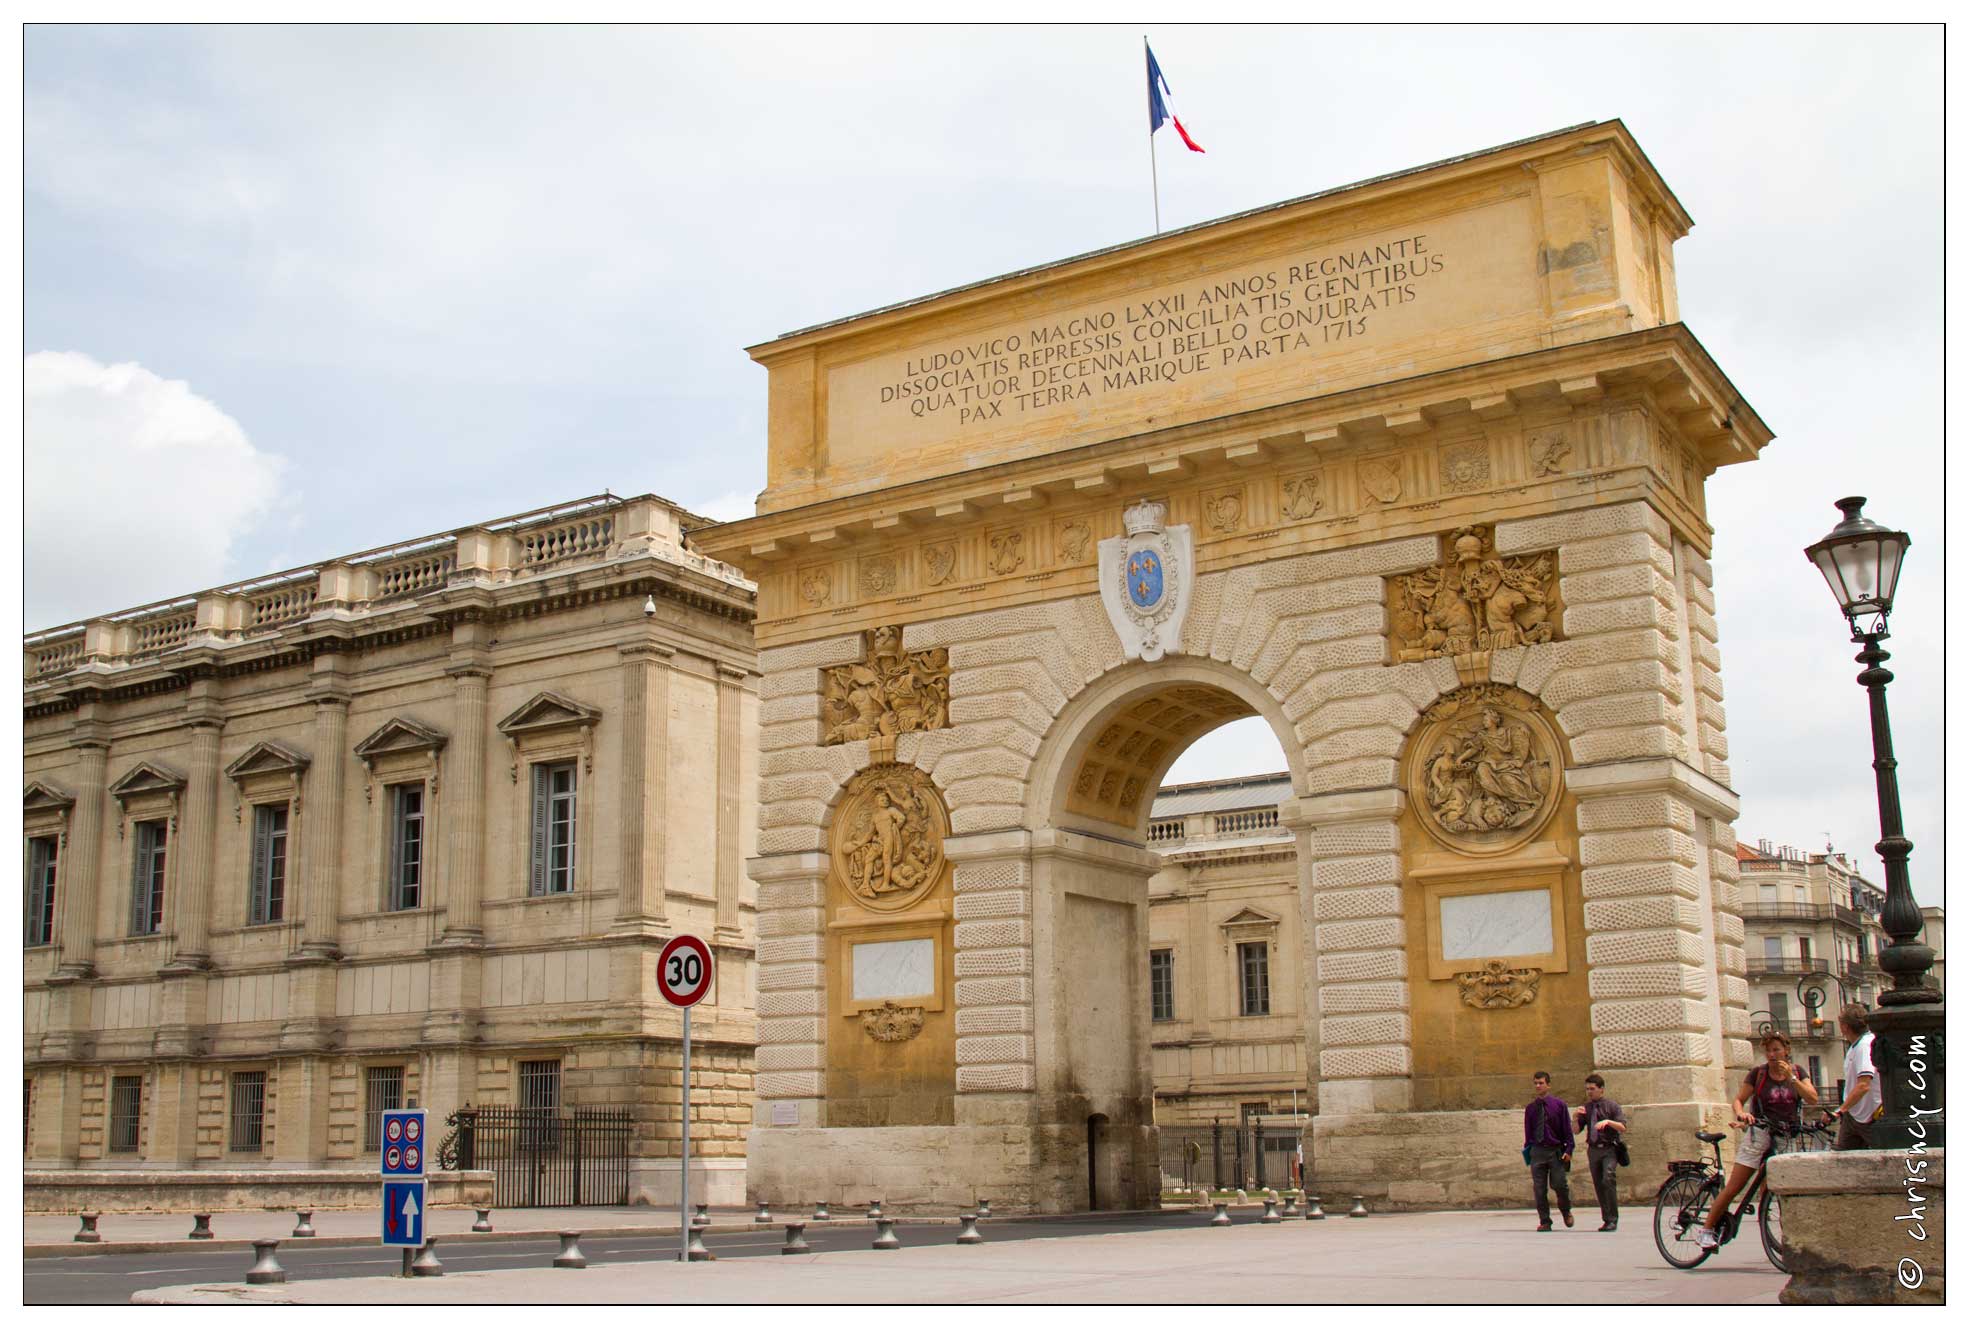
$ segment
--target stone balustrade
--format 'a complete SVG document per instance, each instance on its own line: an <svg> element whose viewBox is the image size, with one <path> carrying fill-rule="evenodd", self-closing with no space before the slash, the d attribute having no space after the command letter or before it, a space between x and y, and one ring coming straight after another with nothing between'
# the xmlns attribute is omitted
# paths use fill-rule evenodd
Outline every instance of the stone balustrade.
<svg viewBox="0 0 1969 1329"><path fill-rule="evenodd" d="M652 494L626 499L603 495L524 513L456 531L407 541L30 634L24 643L23 676L29 693L84 668L117 669L153 661L187 648L223 646L258 639L321 621L397 612L463 585L496 585L636 557L651 557L728 582L746 584L741 571L686 547L678 510Z"/></svg>

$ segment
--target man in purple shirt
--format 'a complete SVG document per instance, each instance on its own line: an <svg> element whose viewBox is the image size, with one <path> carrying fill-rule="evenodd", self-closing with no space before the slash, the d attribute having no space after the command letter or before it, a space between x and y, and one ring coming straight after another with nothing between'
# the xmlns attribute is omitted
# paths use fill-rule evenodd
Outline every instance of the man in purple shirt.
<svg viewBox="0 0 1969 1329"><path fill-rule="evenodd" d="M1573 1145L1572 1121L1565 1102L1550 1093L1551 1083L1549 1074L1541 1069L1533 1077L1534 1098L1527 1104L1524 1114L1524 1158L1531 1168L1534 1199L1539 1221L1537 1231L1548 1233L1552 1228L1547 1187L1556 1195L1562 1219L1567 1227L1574 1226L1568 1174Z"/></svg>

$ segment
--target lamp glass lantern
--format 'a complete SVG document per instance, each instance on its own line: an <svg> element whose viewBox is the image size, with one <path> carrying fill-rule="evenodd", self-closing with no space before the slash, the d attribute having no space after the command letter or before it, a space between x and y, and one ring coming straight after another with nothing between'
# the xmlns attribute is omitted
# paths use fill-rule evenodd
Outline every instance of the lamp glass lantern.
<svg viewBox="0 0 1969 1329"><path fill-rule="evenodd" d="M1845 518L1825 537L1805 551L1809 559L1817 566L1853 629L1855 640L1870 635L1883 635L1886 616L1890 613L1902 560L1911 540L1905 533L1887 528L1862 515L1864 497L1849 497L1836 501ZM1863 630L1861 622L1871 615L1875 621Z"/></svg>

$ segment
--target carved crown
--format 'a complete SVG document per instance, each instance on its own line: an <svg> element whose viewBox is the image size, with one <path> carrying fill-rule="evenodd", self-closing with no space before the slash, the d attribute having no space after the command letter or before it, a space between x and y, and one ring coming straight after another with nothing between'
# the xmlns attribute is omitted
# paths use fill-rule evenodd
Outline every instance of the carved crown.
<svg viewBox="0 0 1969 1329"><path fill-rule="evenodd" d="M1127 534L1133 535L1162 530L1167 514L1167 503L1156 500L1143 500L1124 509L1123 520Z"/></svg>

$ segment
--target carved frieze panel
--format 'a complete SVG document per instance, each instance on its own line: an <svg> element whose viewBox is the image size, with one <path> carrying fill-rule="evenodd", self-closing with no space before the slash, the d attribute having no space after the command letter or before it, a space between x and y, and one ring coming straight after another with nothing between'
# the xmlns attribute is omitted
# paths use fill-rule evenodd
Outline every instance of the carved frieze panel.
<svg viewBox="0 0 1969 1329"><path fill-rule="evenodd" d="M1391 660L1396 663L1498 649L1562 639L1556 556L1551 551L1503 558L1495 549L1493 527L1469 525L1448 535L1442 560L1431 567L1387 578Z"/></svg>
<svg viewBox="0 0 1969 1329"><path fill-rule="evenodd" d="M1403 495L1403 482L1399 457L1379 457L1361 460L1358 470L1359 484L1365 499L1384 504L1396 503Z"/></svg>
<svg viewBox="0 0 1969 1329"><path fill-rule="evenodd" d="M1510 1009L1529 1005L1537 998L1542 971L1535 967L1516 968L1507 966L1502 960L1490 960L1480 970L1455 973L1455 977L1463 1004L1478 1009Z"/></svg>
<svg viewBox="0 0 1969 1329"><path fill-rule="evenodd" d="M1559 474L1565 468L1573 446L1566 430L1561 427L1531 432L1527 440L1527 451L1531 474L1535 477L1544 477Z"/></svg>
<svg viewBox="0 0 1969 1329"><path fill-rule="evenodd" d="M864 661L822 669L822 744L828 745L949 727L949 660L947 648L905 653L900 626L883 626L866 633Z"/></svg>
<svg viewBox="0 0 1969 1329"><path fill-rule="evenodd" d="M991 532L988 536L989 554L987 562L993 572L1002 576L1012 574L1025 564L1024 533L1021 529L1010 528Z"/></svg>
<svg viewBox="0 0 1969 1329"><path fill-rule="evenodd" d="M1063 559L1068 562L1079 563L1086 560L1093 544L1091 524L1084 519L1074 519L1061 524L1058 534L1058 548Z"/></svg>
<svg viewBox="0 0 1969 1329"><path fill-rule="evenodd" d="M1424 712L1408 753L1406 779L1410 800L1424 829L1439 842L1465 853L1500 854L1524 843L1540 831L1555 810L1563 785L1564 760L1562 743L1534 698L1518 689L1501 684L1475 684L1452 691Z"/></svg>
<svg viewBox="0 0 1969 1329"><path fill-rule="evenodd" d="M952 540L925 544L922 549L928 584L933 587L948 584L954 578L957 556L956 545Z"/></svg>
<svg viewBox="0 0 1969 1329"><path fill-rule="evenodd" d="M871 910L894 912L916 903L936 885L945 870L944 842L949 832L948 814L941 797L928 775L914 766L890 763L871 767L854 776L837 814L830 839L831 865L837 882L855 902Z"/></svg>
<svg viewBox="0 0 1969 1329"><path fill-rule="evenodd" d="M1444 446L1439 453L1439 469L1441 488L1446 493L1469 493L1489 488L1491 483L1491 464L1488 444L1481 440L1477 440Z"/></svg>
<svg viewBox="0 0 1969 1329"><path fill-rule="evenodd" d="M1214 532L1227 535L1234 533L1240 528L1245 514L1244 493L1237 488L1206 495L1202 501L1207 523Z"/></svg>
<svg viewBox="0 0 1969 1329"><path fill-rule="evenodd" d="M1317 471L1286 478L1281 484L1282 510L1287 519L1298 521L1311 519L1323 509L1324 503L1322 474Z"/></svg>
<svg viewBox="0 0 1969 1329"><path fill-rule="evenodd" d="M862 559L859 566L859 592L864 597L878 597L890 595L896 590L898 579L897 558L891 554L878 554Z"/></svg>
<svg viewBox="0 0 1969 1329"><path fill-rule="evenodd" d="M885 1001L881 1006L863 1011L861 1015L862 1029L871 1040L883 1043L905 1042L916 1037L923 1027L925 1012L921 1006L900 1006L892 1001Z"/></svg>

